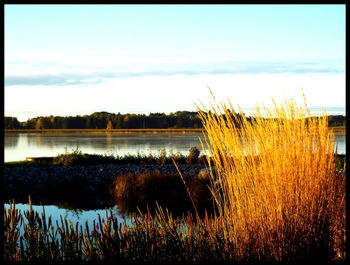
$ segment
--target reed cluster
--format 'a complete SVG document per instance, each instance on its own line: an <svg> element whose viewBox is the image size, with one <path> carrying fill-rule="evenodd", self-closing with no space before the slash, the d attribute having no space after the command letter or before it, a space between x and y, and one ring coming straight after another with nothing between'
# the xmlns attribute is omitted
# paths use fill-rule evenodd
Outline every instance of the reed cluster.
<svg viewBox="0 0 350 265"><path fill-rule="evenodd" d="M339 192L338 189L344 185L345 177L338 179L335 168L334 135L328 128L328 122L326 112L320 118L312 117L305 103L305 107L298 107L293 99L278 106L273 100L274 109L263 107L264 115L258 105L254 114L255 119L247 120L243 114L238 120L230 102L219 104L214 97L209 110L203 106L203 110L196 106L207 134L205 138L206 144L201 144L207 157L211 157L213 161L208 160L209 168L215 166L217 174L211 174L211 190L216 202L218 216L224 216L227 224L224 234L234 250L232 254L235 260L243 260L249 257L260 260L327 259L335 254L330 246L333 244L330 228L335 225L330 222L336 217L345 219L345 206L340 211L337 199L344 203L345 191ZM240 122L235 123L233 119Z"/></svg>
<svg viewBox="0 0 350 265"><path fill-rule="evenodd" d="M62 218L54 225L50 216L46 218L44 206L41 216L33 210L29 199L30 209L22 214L15 206L14 201L4 214L4 230L5 234L4 249L4 261L120 261L124 262L137 261L167 262L172 261L224 261L230 259L232 250L225 240L224 233L226 224L224 216L216 217L210 217L206 214L204 218L196 218L190 213L186 216L174 218L170 212L158 206L155 214L140 212L140 216L134 215L131 219L131 225L127 225L125 219L120 222L110 211L109 215L106 209L105 219L99 215L97 221L93 220L93 227L92 231L86 221L85 228L77 222L75 225L69 220Z"/></svg>

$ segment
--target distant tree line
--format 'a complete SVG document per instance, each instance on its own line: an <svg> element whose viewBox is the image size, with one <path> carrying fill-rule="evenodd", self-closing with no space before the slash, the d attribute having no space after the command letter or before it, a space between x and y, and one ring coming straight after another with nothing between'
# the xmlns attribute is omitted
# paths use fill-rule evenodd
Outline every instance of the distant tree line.
<svg viewBox="0 0 350 265"><path fill-rule="evenodd" d="M341 126L346 126L346 117L341 115L331 115L333 116L328 116L328 125L332 127Z"/></svg>
<svg viewBox="0 0 350 265"><path fill-rule="evenodd" d="M116 114L105 112L96 112L89 115L79 116L68 116L64 117L60 116L42 116L29 119L24 122L19 122L16 117L4 117L4 128L7 129L144 129L150 129L187 128L203 128L202 124L197 112L179 111L175 113L171 113L168 115L164 113L150 113L149 115L143 114Z"/></svg>
<svg viewBox="0 0 350 265"><path fill-rule="evenodd" d="M90 115L79 116L68 116L64 117L60 116L42 116L29 119L24 122L19 122L16 117L4 117L4 128L7 129L169 129L173 128L177 129L190 128L204 128L197 112L181 111L169 114L161 113L150 113L149 115L141 114L116 114L105 112L95 112ZM346 117L341 115L328 116L329 126L345 126L346 122ZM239 124L238 120L243 118L240 114L236 114L238 119L233 119L237 125ZM248 121L253 118L247 117Z"/></svg>

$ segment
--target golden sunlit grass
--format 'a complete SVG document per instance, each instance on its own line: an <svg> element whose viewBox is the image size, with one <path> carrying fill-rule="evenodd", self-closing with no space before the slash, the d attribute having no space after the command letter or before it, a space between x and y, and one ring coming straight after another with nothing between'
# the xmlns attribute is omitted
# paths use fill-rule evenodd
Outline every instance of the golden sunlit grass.
<svg viewBox="0 0 350 265"><path fill-rule="evenodd" d="M321 118L311 117L307 107L298 107L294 101L285 101L285 105L277 106L274 102L274 108L270 110L264 107L265 116L257 106L254 116L256 118L248 121L243 114L240 120L235 113L230 111L224 103L218 104L213 95L214 103L208 111L203 105L203 110L196 106L206 131L206 146L202 143L206 155L212 158L213 164L208 160L210 169L215 166L217 174L211 174L211 187L219 215L225 217L227 224L225 234L235 250L234 259L240 260L250 256L265 260L280 260L300 258L327 258L329 251L330 222L333 218L336 210L336 188L339 183L336 178L334 158L334 136L328 129L327 116L324 112ZM234 109L228 100L229 108Z"/></svg>

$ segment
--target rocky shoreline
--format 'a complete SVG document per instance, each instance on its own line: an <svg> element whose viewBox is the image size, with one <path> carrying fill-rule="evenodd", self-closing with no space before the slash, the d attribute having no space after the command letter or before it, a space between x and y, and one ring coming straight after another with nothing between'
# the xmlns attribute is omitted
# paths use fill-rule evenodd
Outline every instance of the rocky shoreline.
<svg viewBox="0 0 350 265"><path fill-rule="evenodd" d="M178 174L177 170L175 166L171 165L95 165L81 166L77 165L73 166L36 166L4 167L4 202L15 199L16 203L27 203L29 193L31 196L33 203L37 203L50 204L54 202L64 202L69 201L84 207L92 208L97 207L111 203L110 199L109 189L110 185L115 178L120 175L125 175L129 173L141 174L148 171L158 171L162 174ZM205 165L178 165L180 172L185 176L197 176L201 171L205 173Z"/></svg>

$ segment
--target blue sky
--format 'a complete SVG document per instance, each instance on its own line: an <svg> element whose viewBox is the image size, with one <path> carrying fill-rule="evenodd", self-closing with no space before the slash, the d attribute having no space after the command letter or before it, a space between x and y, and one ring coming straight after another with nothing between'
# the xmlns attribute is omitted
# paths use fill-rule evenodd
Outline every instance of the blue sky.
<svg viewBox="0 0 350 265"><path fill-rule="evenodd" d="M17 116L21 120L41 115L83 115L98 111L129 113L170 112L180 110L195 110L194 102L208 102L209 96L208 85L219 100L229 99L233 105L248 109L254 107L255 103L270 105L272 96L277 101L292 97L298 102L302 102L301 91L303 87L309 106L345 110L345 5L5 5L5 116Z"/></svg>

